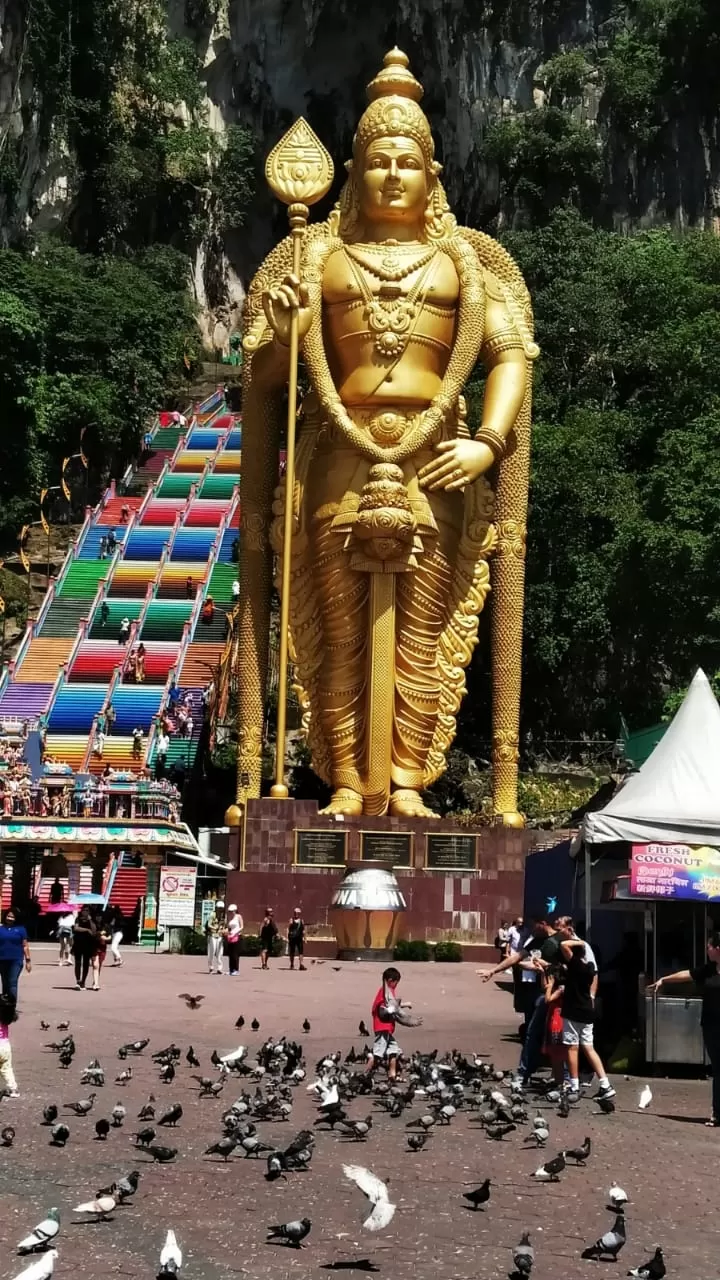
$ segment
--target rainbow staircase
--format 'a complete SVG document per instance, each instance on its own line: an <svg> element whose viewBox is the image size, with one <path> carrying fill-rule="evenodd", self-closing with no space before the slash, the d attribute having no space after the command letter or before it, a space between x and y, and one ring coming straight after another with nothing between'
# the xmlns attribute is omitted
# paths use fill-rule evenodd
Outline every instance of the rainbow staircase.
<svg viewBox="0 0 720 1280"><path fill-rule="evenodd" d="M38 720L45 733L45 761L70 765L74 772L101 773L109 763L112 769L136 771L155 762L155 731L173 679L189 696L194 727L190 737L172 736L167 764L193 769L203 726L203 690L216 674L223 649L237 568L241 431L238 419L229 413L218 393L199 407L186 426L172 424L168 415L159 415L139 466L127 473L118 489L114 481L95 510L88 510L85 523L35 621L31 622L14 661L0 674L0 717ZM102 757L92 752L98 718L112 703L116 721L105 739ZM144 678L139 684L128 666L129 653L141 642L145 647ZM133 730L143 729L143 750L139 759L133 752ZM208 597L213 597L213 617L202 616ZM129 639L120 640L122 622L130 623ZM116 545L109 551L106 540L112 531Z"/></svg>

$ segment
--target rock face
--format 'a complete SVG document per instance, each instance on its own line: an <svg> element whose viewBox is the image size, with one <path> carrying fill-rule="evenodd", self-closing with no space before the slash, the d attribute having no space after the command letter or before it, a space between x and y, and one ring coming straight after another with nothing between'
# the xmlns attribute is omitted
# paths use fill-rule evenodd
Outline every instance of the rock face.
<svg viewBox="0 0 720 1280"><path fill-rule="evenodd" d="M480 227L510 225L523 217L516 198L501 185L498 167L484 147L489 126L556 102L596 136L606 219L622 227L671 221L679 226L715 226L720 212L720 129L717 112L686 104L681 115L667 111L651 147L634 144L632 130L614 134L601 79L589 73L571 105L549 92L542 75L549 59L566 50L587 50L591 69L618 33L613 0L439 0L221 0L151 0L164 8L168 38L190 38L203 59L208 124L221 135L230 123L249 125L256 137L261 158L296 116L305 114L336 160L336 184L322 214L342 182L342 162L350 154L353 127L364 104L364 86L378 69L384 52L395 43L404 48L426 89L424 105L431 119L450 200L463 220ZM48 228L68 219L75 156L56 134L52 100L42 94L24 52L28 6L24 0L0 0L0 231L5 238L22 228ZM234 280L246 278L262 254L285 228L284 212L272 204L260 180L253 214L243 231L226 237L225 251ZM8 137L16 140L13 210L3 206L9 159ZM201 298L203 263L200 249L196 277Z"/></svg>

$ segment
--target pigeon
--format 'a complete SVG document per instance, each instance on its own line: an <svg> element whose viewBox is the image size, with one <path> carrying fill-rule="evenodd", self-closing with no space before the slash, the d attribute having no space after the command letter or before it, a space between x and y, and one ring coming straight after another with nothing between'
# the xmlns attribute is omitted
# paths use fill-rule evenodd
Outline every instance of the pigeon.
<svg viewBox="0 0 720 1280"><path fill-rule="evenodd" d="M157 1144L151 1144L146 1149L151 1156L154 1162L163 1163L167 1163L173 1161L178 1153L176 1149L170 1148Z"/></svg>
<svg viewBox="0 0 720 1280"><path fill-rule="evenodd" d="M245 1020L243 1015L240 1015L236 1021L235 1026L236 1029L241 1029L245 1024Z"/></svg>
<svg viewBox="0 0 720 1280"><path fill-rule="evenodd" d="M342 1165L345 1178L356 1184L366 1197L371 1207L370 1213L365 1216L367 1209L362 1210L361 1222L364 1229L374 1232L387 1227L395 1214L396 1206L390 1202L387 1186L369 1170L360 1165Z"/></svg>
<svg viewBox="0 0 720 1280"><path fill-rule="evenodd" d="M175 1127L177 1123L182 1117L183 1113L182 1104L176 1103L170 1107L158 1118L157 1123L160 1126L166 1126Z"/></svg>
<svg viewBox="0 0 720 1280"><path fill-rule="evenodd" d="M0 1144L5 1147L12 1147L16 1134L16 1130L11 1126L5 1126L0 1132Z"/></svg>
<svg viewBox="0 0 720 1280"><path fill-rule="evenodd" d="M653 1099L653 1095L650 1086L646 1084L640 1092L638 1104L638 1109L644 1110L648 1108Z"/></svg>
<svg viewBox="0 0 720 1280"><path fill-rule="evenodd" d="M435 1125L436 1119L433 1115L427 1114L419 1117L407 1123L406 1128L419 1127L427 1131Z"/></svg>
<svg viewBox="0 0 720 1280"><path fill-rule="evenodd" d="M60 1217L58 1208L54 1207L49 1210L46 1218L34 1228L32 1232L17 1245L17 1254L24 1255L39 1252L45 1249L48 1245L58 1234L60 1227Z"/></svg>
<svg viewBox="0 0 720 1280"><path fill-rule="evenodd" d="M100 1118L95 1125L95 1131L98 1140L105 1141L111 1128L110 1123L106 1118Z"/></svg>
<svg viewBox="0 0 720 1280"><path fill-rule="evenodd" d="M89 1114L93 1107L97 1095L94 1093L90 1093L87 1099L82 1099L77 1102L64 1104L65 1108L71 1110L79 1117L83 1117Z"/></svg>
<svg viewBox="0 0 720 1280"><path fill-rule="evenodd" d="M115 1083L125 1085L131 1081L133 1076L133 1070L131 1066L121 1072L115 1079Z"/></svg>
<svg viewBox="0 0 720 1280"><path fill-rule="evenodd" d="M619 1185L614 1185L609 1189L608 1196L612 1209L616 1212L621 1212L628 1201L628 1197L624 1190Z"/></svg>
<svg viewBox="0 0 720 1280"><path fill-rule="evenodd" d="M595 1099L601 1112L607 1115L611 1114L615 1112L615 1104L613 1098L599 1097L595 1097Z"/></svg>
<svg viewBox="0 0 720 1280"><path fill-rule="evenodd" d="M130 1198L136 1193L141 1175L138 1170L134 1170L120 1179L116 1185L116 1190L119 1203L123 1203Z"/></svg>
<svg viewBox="0 0 720 1280"><path fill-rule="evenodd" d="M486 1126L485 1132L487 1137L496 1141L501 1141L509 1134L517 1129L516 1123L512 1122L493 1124Z"/></svg>
<svg viewBox="0 0 720 1280"><path fill-rule="evenodd" d="M54 1104L47 1104L43 1110L43 1124L48 1125L54 1124L58 1116L58 1107Z"/></svg>
<svg viewBox="0 0 720 1280"><path fill-rule="evenodd" d="M58 1256L58 1251L54 1249L50 1249L40 1257L34 1261L14 1278L14 1280L49 1280L52 1275L55 1262Z"/></svg>
<svg viewBox="0 0 720 1280"><path fill-rule="evenodd" d="M50 1023L46 1021L41 1019L40 1024L41 1029L45 1032L50 1029Z"/></svg>
<svg viewBox="0 0 720 1280"><path fill-rule="evenodd" d="M311 1029L311 1025L309 1021L306 1016L303 1022L302 1027L303 1032L309 1033Z"/></svg>
<svg viewBox="0 0 720 1280"><path fill-rule="evenodd" d="M194 1010L198 1009L205 998L203 994L194 996L186 992L179 995L178 998L183 999L189 1009Z"/></svg>
<svg viewBox="0 0 720 1280"><path fill-rule="evenodd" d="M616 1216L613 1226L609 1231L605 1233L592 1245L583 1250L581 1257L585 1259L599 1260L603 1257L609 1257L614 1261L626 1242L626 1231L624 1214L620 1211Z"/></svg>
<svg viewBox="0 0 720 1280"><path fill-rule="evenodd" d="M663 1250L660 1246L656 1246L653 1256L637 1268L628 1270L627 1275L630 1277L635 1277L639 1280L662 1280L666 1275L666 1268L664 1260Z"/></svg>
<svg viewBox="0 0 720 1280"><path fill-rule="evenodd" d="M586 1136L581 1146L573 1149L566 1149L563 1153L566 1159L571 1158L575 1163L584 1165L591 1153L591 1140L589 1136Z"/></svg>
<svg viewBox="0 0 720 1280"><path fill-rule="evenodd" d="M56 1024L56 1030L65 1030L69 1029L70 1025L70 1020L64 1020Z"/></svg>
<svg viewBox="0 0 720 1280"><path fill-rule="evenodd" d="M549 1137L549 1128L545 1122L540 1125L534 1123L533 1130L528 1134L524 1140L525 1144L534 1142L537 1147L544 1147Z"/></svg>
<svg viewBox="0 0 720 1280"><path fill-rule="evenodd" d="M280 1177L285 1177L283 1166L283 1157L278 1151L271 1151L268 1156L265 1177L267 1181L273 1181Z"/></svg>
<svg viewBox="0 0 720 1280"><path fill-rule="evenodd" d="M157 1280L167 1280L167 1278L176 1276L181 1269L183 1257L182 1252L178 1245L174 1231L168 1229L166 1236L166 1240L160 1255L160 1269L157 1276Z"/></svg>
<svg viewBox="0 0 720 1280"><path fill-rule="evenodd" d="M186 1060L189 1065L193 1067L200 1067L200 1062L195 1053L193 1046L191 1044L186 1055Z"/></svg>
<svg viewBox="0 0 720 1280"><path fill-rule="evenodd" d="M170 1061L161 1066L160 1077L161 1082L169 1085L175 1077L175 1069L172 1062Z"/></svg>
<svg viewBox="0 0 720 1280"><path fill-rule="evenodd" d="M491 1183L488 1177L480 1186L471 1191L463 1193L463 1198L467 1200L475 1211L490 1200L490 1189Z"/></svg>
<svg viewBox="0 0 720 1280"><path fill-rule="evenodd" d="M61 1123L54 1125L51 1129L51 1145L62 1147L65 1146L70 1136L70 1131L67 1125Z"/></svg>
<svg viewBox="0 0 720 1280"><path fill-rule="evenodd" d="M137 1055L141 1054L150 1042L149 1038L130 1042L121 1047L126 1051Z"/></svg>
<svg viewBox="0 0 720 1280"><path fill-rule="evenodd" d="M121 1127L126 1117L126 1108L118 1102L113 1108L111 1115L113 1127Z"/></svg>
<svg viewBox="0 0 720 1280"><path fill-rule="evenodd" d="M143 1121L154 1120L155 1116L154 1097L151 1095L148 1103L143 1106L138 1114L138 1120Z"/></svg>
<svg viewBox="0 0 720 1280"><path fill-rule="evenodd" d="M236 1138L228 1136L221 1139L207 1148L204 1153L206 1155L220 1155L226 1163L238 1144Z"/></svg>
<svg viewBox="0 0 720 1280"><path fill-rule="evenodd" d="M539 1181L559 1181L559 1175L566 1167L565 1155L561 1151L559 1154L538 1168L532 1176Z"/></svg>
<svg viewBox="0 0 720 1280"><path fill-rule="evenodd" d="M408 1148L413 1151L419 1151L424 1147L428 1140L428 1132L421 1132L419 1133L412 1133L407 1135Z"/></svg>
<svg viewBox="0 0 720 1280"><path fill-rule="evenodd" d="M309 1233L312 1225L311 1220L307 1218L267 1227L267 1243L282 1241L290 1246L298 1249L304 1247L302 1243Z"/></svg>
<svg viewBox="0 0 720 1280"><path fill-rule="evenodd" d="M560 1118L567 1119L570 1113L570 1098L568 1092L566 1091L561 1094L558 1104L557 1114Z"/></svg>
<svg viewBox="0 0 720 1280"><path fill-rule="evenodd" d="M115 1210L117 1202L113 1195L102 1195L92 1200L75 1207L74 1212L92 1215L99 1220L105 1219Z"/></svg>
<svg viewBox="0 0 720 1280"><path fill-rule="evenodd" d="M137 1146L145 1147L152 1143L156 1135L156 1130L150 1126L134 1134L133 1137Z"/></svg>
<svg viewBox="0 0 720 1280"><path fill-rule="evenodd" d="M253 1018L251 1024L251 1029L256 1033L260 1028L260 1024L257 1018ZM305 1221L307 1220L302 1220Z"/></svg>
<svg viewBox="0 0 720 1280"><path fill-rule="evenodd" d="M369 1038L370 1032L362 1019L359 1024L359 1034L363 1037Z"/></svg>
<svg viewBox="0 0 720 1280"><path fill-rule="evenodd" d="M342 1133L350 1137L355 1141L366 1141L368 1135L372 1127L373 1119L372 1115L368 1115L365 1119L356 1121L350 1120L340 1123L339 1127Z"/></svg>
<svg viewBox="0 0 720 1280"><path fill-rule="evenodd" d="M515 1270L515 1274L520 1277L525 1277L530 1276L534 1262L534 1250L530 1243L529 1231L523 1231L519 1244L514 1247L513 1254L513 1262Z"/></svg>

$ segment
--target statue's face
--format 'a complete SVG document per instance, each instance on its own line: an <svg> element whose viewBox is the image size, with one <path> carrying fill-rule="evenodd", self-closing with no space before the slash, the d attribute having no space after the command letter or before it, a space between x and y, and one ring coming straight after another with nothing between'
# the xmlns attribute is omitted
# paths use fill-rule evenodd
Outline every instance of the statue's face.
<svg viewBox="0 0 720 1280"><path fill-rule="evenodd" d="M402 137L389 137L372 140L365 153L360 185L360 196L363 216L368 221L418 221L423 218L427 204L428 188L425 158L419 145L413 139Z"/></svg>

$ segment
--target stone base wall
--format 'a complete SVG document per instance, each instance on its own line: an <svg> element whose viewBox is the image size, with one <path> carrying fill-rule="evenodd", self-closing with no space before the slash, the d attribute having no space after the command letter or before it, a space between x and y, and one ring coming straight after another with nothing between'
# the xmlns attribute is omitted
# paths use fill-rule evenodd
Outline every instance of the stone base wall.
<svg viewBox="0 0 720 1280"><path fill-rule="evenodd" d="M477 948L491 946L500 923L522 912L525 857L538 841L536 833L499 827L468 829L448 820L358 817L339 822L331 815L321 815L313 801L277 801L266 799L249 802L237 850L238 871L228 873L227 899L238 903L247 931L255 930L268 905L273 907L279 926L283 929L296 905L301 905L310 936L331 937L330 897L343 876L343 866L303 865L297 862L298 831L345 833L346 862L361 865L363 832L378 835L412 834L411 865L393 867L407 904L402 933L404 937L432 941L451 939L473 945L465 949L477 959ZM472 868L428 867L428 834L477 837L476 865Z"/></svg>

